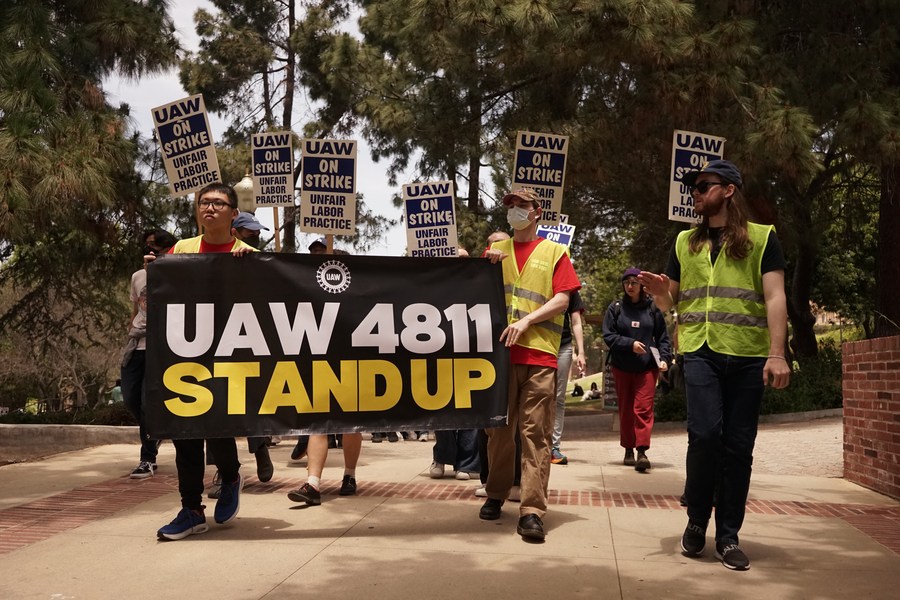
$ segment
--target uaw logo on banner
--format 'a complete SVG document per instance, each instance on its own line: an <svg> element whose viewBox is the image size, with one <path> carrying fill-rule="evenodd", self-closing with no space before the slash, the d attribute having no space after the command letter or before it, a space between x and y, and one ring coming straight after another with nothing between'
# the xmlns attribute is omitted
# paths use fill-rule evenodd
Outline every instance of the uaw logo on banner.
<svg viewBox="0 0 900 600"><path fill-rule="evenodd" d="M668 220L696 223L700 220L693 208L693 199L682 179L686 173L699 170L711 160L723 158L725 138L717 137L704 134L679 130L674 130L673 145L672 168L669 195Z"/></svg>
<svg viewBox="0 0 900 600"><path fill-rule="evenodd" d="M534 189L540 197L543 211L540 223L546 225L556 225L560 220L568 143L568 137L542 133L518 132L513 173L512 190L527 188Z"/></svg>
<svg viewBox="0 0 900 600"><path fill-rule="evenodd" d="M208 184L221 181L215 148L202 95L195 95L151 110L171 191L174 196L182 196L198 191Z"/></svg>
<svg viewBox="0 0 900 600"><path fill-rule="evenodd" d="M507 324L501 266L482 260L348 256L253 253L239 258L226 253L163 256L148 266L148 321L145 406L150 434L155 439L368 431L469 429L498 426L506 423L507 403L508 350L497 340Z"/></svg>
<svg viewBox="0 0 900 600"><path fill-rule="evenodd" d="M290 132L271 132L252 135L252 176L255 200L258 206L294 206L294 190L292 137Z"/></svg>
<svg viewBox="0 0 900 600"><path fill-rule="evenodd" d="M304 139L302 143L302 177L300 215L300 229L305 232L312 232L342 235L351 235L355 234L356 218L356 141Z"/></svg>
<svg viewBox="0 0 900 600"><path fill-rule="evenodd" d="M453 185L449 180L436 182L407 184L403 186L403 196L406 219L408 250L409 255L413 257L439 257L458 256L458 239L455 212Z"/></svg>

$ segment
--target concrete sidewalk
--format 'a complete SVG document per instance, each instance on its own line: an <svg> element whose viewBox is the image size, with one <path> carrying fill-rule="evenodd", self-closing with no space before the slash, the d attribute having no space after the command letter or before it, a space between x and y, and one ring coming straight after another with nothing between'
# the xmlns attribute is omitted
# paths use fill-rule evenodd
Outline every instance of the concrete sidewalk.
<svg viewBox="0 0 900 600"><path fill-rule="evenodd" d="M687 519L677 500L682 490L686 435L679 431L660 431L654 436L651 473L641 474L622 466L617 437L591 417L570 417L564 447L571 464L551 468L551 506L546 518L547 542L539 545L524 543L515 532L518 504L507 503L500 521L478 520L477 481L433 480L428 477L432 442L364 443L355 498L335 495L342 471L341 451L331 451L325 473L323 505L308 508L289 501L285 493L305 481L305 464L289 464L290 440L271 450L277 473L268 485L256 481L254 460L239 441L246 481L239 518L222 527L209 518L210 532L175 542L158 542L154 532L173 518L179 507L172 444L162 445L159 475L140 481L126 478L137 462L138 445L108 445L0 467L0 599L210 598L241 599L397 597L456 598L839 598L894 598L900 583L900 502L841 480L841 419L762 426L742 543L753 564L748 572L730 572L712 557L711 539L703 559L684 558L677 545Z"/></svg>

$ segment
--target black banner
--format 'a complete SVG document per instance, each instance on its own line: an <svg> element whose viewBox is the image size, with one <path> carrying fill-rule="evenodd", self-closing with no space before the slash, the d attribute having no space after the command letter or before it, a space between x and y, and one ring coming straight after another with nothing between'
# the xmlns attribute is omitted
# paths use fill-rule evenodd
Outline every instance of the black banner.
<svg viewBox="0 0 900 600"><path fill-rule="evenodd" d="M148 428L154 439L368 431L466 429L497 426L506 423L508 352L498 339L506 324L501 267L479 259L439 259L255 253L238 258L225 253L170 255L159 258L148 266L148 319L145 387Z"/></svg>

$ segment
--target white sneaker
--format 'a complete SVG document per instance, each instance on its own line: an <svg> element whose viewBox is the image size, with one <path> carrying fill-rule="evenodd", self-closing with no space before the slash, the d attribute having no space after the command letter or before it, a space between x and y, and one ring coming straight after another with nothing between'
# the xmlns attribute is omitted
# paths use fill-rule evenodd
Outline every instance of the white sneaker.
<svg viewBox="0 0 900 600"><path fill-rule="evenodd" d="M417 440L421 442L425 442L429 441L429 433L426 431L420 434Z"/></svg>
<svg viewBox="0 0 900 600"><path fill-rule="evenodd" d="M520 486L512 486L509 493L509 501L520 502Z"/></svg>
<svg viewBox="0 0 900 600"><path fill-rule="evenodd" d="M458 480L465 481L470 480L470 475L466 472L455 472L455 479Z"/></svg>
<svg viewBox="0 0 900 600"><path fill-rule="evenodd" d="M434 461L431 465L429 472L430 477L436 479L441 479L444 475L445 465Z"/></svg>
<svg viewBox="0 0 900 600"><path fill-rule="evenodd" d="M482 485L475 490L474 494L476 497L480 497L485 498L487 497L486 487Z"/></svg>

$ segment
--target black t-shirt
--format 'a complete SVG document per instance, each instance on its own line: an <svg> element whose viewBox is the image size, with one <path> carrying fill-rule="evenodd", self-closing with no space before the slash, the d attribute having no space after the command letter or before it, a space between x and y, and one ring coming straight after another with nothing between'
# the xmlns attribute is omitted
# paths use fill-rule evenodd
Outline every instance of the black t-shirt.
<svg viewBox="0 0 900 600"><path fill-rule="evenodd" d="M560 344L561 346L571 342L572 340L572 335L570 327L570 314L574 312L583 312L585 307L578 291L576 290L570 294L570 301L568 309L564 314L564 321Z"/></svg>
<svg viewBox="0 0 900 600"><path fill-rule="evenodd" d="M770 231L761 262L761 274L779 270L785 270L786 264L782 247L774 231ZM681 278L680 273L682 269L673 244L665 272L670 279L680 282ZM713 249L711 253L711 261L713 265L721 248L721 236L722 228L709 228L710 238L713 242Z"/></svg>

